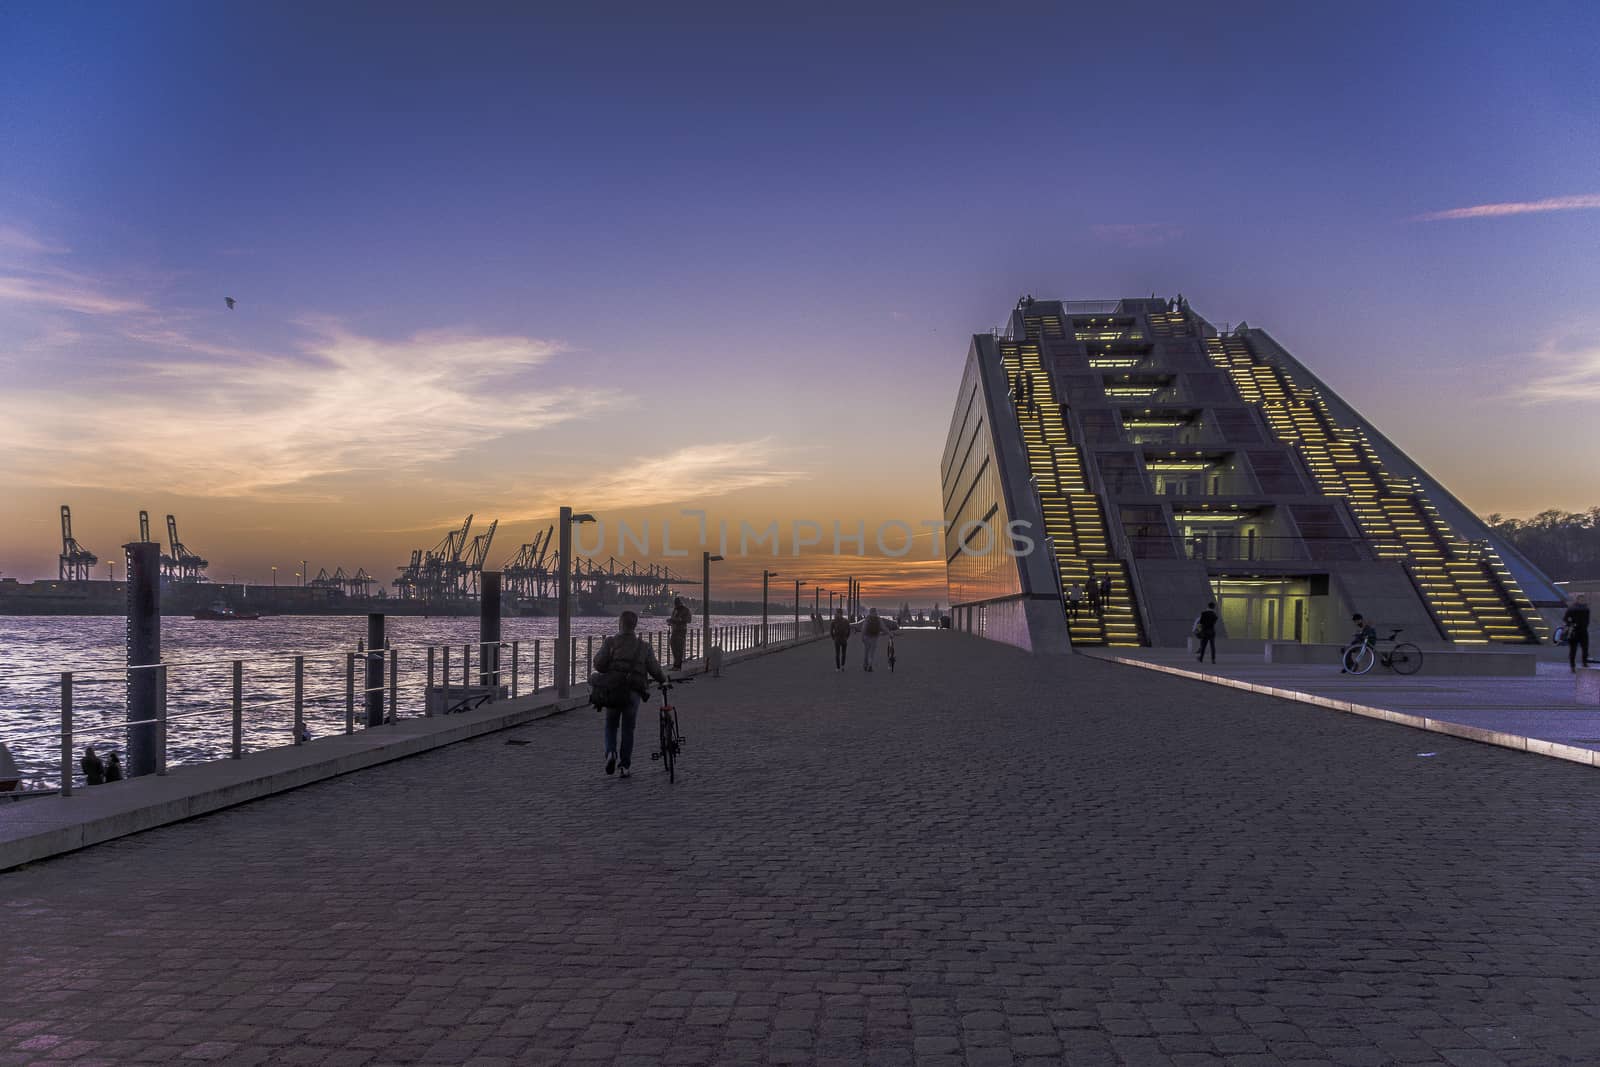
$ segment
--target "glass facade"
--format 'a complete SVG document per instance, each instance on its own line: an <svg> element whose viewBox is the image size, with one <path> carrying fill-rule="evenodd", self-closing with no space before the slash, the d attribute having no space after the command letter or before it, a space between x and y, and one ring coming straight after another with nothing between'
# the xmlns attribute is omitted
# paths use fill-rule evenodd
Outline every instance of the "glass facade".
<svg viewBox="0 0 1600 1067"><path fill-rule="evenodd" d="M1022 594L1022 587L1017 560L1006 551L1009 520L981 380L981 367L975 359L970 361L961 388L941 468L945 520L949 523L945 544L949 601L955 606Z"/></svg>

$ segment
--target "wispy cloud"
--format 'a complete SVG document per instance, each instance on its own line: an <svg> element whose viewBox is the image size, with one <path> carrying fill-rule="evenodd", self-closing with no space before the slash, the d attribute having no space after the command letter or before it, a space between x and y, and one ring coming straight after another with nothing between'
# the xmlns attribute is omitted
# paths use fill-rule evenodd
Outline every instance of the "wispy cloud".
<svg viewBox="0 0 1600 1067"><path fill-rule="evenodd" d="M12 225L0 224L0 248L24 253L40 255L59 255L70 251L64 246L47 241L19 227Z"/></svg>
<svg viewBox="0 0 1600 1067"><path fill-rule="evenodd" d="M0 447L17 457L13 473L36 482L121 488L156 484L185 494L320 496L319 481L362 470L402 474L448 460L516 432L534 430L588 414L610 403L603 395L547 387L533 372L563 348L559 343L526 337L433 331L398 340L372 338L326 324L293 353L195 365L193 360L163 354L137 361L115 396L101 396L69 384L9 391L0 401ZM197 343L164 345L182 356L216 347Z"/></svg>
<svg viewBox="0 0 1600 1067"><path fill-rule="evenodd" d="M67 311L93 315L112 315L148 310L143 301L110 295L89 280L59 272L53 275L30 273L16 273L0 275L0 304L9 303L34 305L47 310Z"/></svg>
<svg viewBox="0 0 1600 1067"><path fill-rule="evenodd" d="M1548 198L1534 201L1490 203L1423 214L1415 217L1412 221L1437 221L1499 217L1533 213L1579 210L1600 209L1600 193Z"/></svg>
<svg viewBox="0 0 1600 1067"><path fill-rule="evenodd" d="M1091 232L1097 240L1133 248L1153 247L1180 238L1184 232L1183 228L1173 224L1148 222L1144 223L1102 224L1091 226Z"/></svg>
<svg viewBox="0 0 1600 1067"><path fill-rule="evenodd" d="M1531 405L1571 402L1592 402L1600 399L1600 327L1570 331L1545 343L1534 357L1545 372L1533 376L1518 391L1519 400Z"/></svg>
<svg viewBox="0 0 1600 1067"><path fill-rule="evenodd" d="M609 470L568 485L553 486L535 498L519 497L515 507L501 510L507 522L539 520L553 513L560 504L580 499L585 510L634 509L719 496L744 490L788 485L806 479L810 475L786 462L778 446L769 438L688 445L663 455L630 459L618 469Z"/></svg>

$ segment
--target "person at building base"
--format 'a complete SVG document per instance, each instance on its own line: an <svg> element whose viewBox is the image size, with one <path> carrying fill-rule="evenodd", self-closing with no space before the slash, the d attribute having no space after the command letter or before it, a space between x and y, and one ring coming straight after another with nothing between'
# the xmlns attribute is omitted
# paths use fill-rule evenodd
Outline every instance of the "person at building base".
<svg viewBox="0 0 1600 1067"><path fill-rule="evenodd" d="M1589 628L1591 612L1586 595L1581 593L1576 595L1563 617L1562 624L1566 633L1566 641L1569 651L1569 669L1573 674L1577 670L1581 645L1582 667L1589 667Z"/></svg>

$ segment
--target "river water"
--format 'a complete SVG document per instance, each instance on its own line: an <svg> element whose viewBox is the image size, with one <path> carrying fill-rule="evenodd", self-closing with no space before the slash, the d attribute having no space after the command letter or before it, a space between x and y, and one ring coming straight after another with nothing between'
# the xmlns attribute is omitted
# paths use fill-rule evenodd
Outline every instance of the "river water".
<svg viewBox="0 0 1600 1067"><path fill-rule="evenodd" d="M346 698L346 656L367 636L365 616L279 616L222 622L170 617L162 619L162 660L168 664L168 766L223 758L232 742L232 660L243 660L244 741L246 752L288 744L292 735L294 656L304 656L303 716L314 737L344 730ZM25 788L53 788L59 784L61 704L60 673L73 671L74 748L123 749L126 732L125 620L121 617L0 617L0 741L6 742L22 771ZM422 713L429 647L434 645L436 670L443 672L442 645L450 645L452 680L460 680L463 646L478 641L477 618L391 616L386 620L388 641L398 652L399 708L403 717ZM524 694L538 688L553 687L553 649L557 620L549 617L511 617L502 621L502 641L518 641L518 685ZM576 682L588 674L581 657L617 628L612 617L579 617L571 620L580 662L573 668ZM738 627L723 641L730 650L750 642L760 621L747 616L712 616L713 627ZM772 620L772 640L789 637L793 621L779 616ZM663 633L666 618L643 618L641 632ZM509 685L510 648L501 653L502 684ZM690 636L698 641L700 621L697 617ZM356 719L364 721L358 693ZM473 648L474 683L479 655ZM363 684L358 660L357 687Z"/></svg>

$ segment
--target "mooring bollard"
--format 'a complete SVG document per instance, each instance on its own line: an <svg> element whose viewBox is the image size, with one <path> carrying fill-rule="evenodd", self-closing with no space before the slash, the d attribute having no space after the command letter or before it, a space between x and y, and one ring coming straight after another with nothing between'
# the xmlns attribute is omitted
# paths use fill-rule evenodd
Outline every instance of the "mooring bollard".
<svg viewBox="0 0 1600 1067"><path fill-rule="evenodd" d="M63 797L71 797L73 790L73 756L74 752L72 712L72 672L62 672L60 676L61 694L61 787L60 792Z"/></svg>
<svg viewBox="0 0 1600 1067"><path fill-rule="evenodd" d="M232 744L231 759L242 759L243 709L243 660L233 660L232 721Z"/></svg>
<svg viewBox="0 0 1600 1067"><path fill-rule="evenodd" d="M303 655L295 655L294 660L293 695L294 723L293 727L294 745L298 746L303 743L305 730L304 726L303 705L304 659Z"/></svg>

